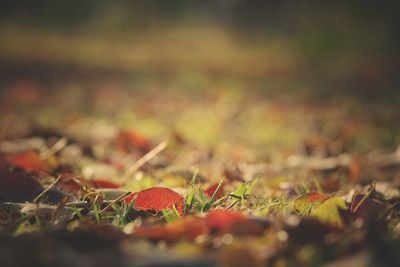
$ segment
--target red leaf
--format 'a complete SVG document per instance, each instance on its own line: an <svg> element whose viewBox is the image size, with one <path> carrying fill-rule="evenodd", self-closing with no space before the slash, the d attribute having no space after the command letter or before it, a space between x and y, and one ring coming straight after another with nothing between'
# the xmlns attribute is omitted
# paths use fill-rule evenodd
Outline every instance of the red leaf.
<svg viewBox="0 0 400 267"><path fill-rule="evenodd" d="M78 193L82 188L82 185L74 179L71 177L67 177L61 176L62 178L60 183L59 186L63 191L74 193Z"/></svg>
<svg viewBox="0 0 400 267"><path fill-rule="evenodd" d="M152 146L152 145L151 141L139 133L135 131L121 131L118 136L117 139L117 145L118 149L125 152L129 152L133 150L134 149L138 149L144 152L147 152L151 150Z"/></svg>
<svg viewBox="0 0 400 267"><path fill-rule="evenodd" d="M214 183L216 184L211 185L205 190L205 194L209 197L211 198L216 190L217 190L219 183ZM224 195L224 184L221 184L221 185L217 192L215 196L216 199L222 198Z"/></svg>
<svg viewBox="0 0 400 267"><path fill-rule="evenodd" d="M185 217L185 218L165 225L152 227L151 228L145 227L141 227L136 229L135 233L136 235L148 238L152 240L163 240L169 242L175 242L181 239L191 240L192 241L196 239L199 235L203 235L207 234L207 229L203 219L196 217Z"/></svg>
<svg viewBox="0 0 400 267"><path fill-rule="evenodd" d="M225 232L233 223L237 221L241 221L245 220L245 216L243 214L227 210L217 209L208 213L206 218L208 227L209 227L211 231L216 231L220 232L221 231Z"/></svg>
<svg viewBox="0 0 400 267"><path fill-rule="evenodd" d="M254 235L262 233L263 227L258 223L247 218L243 214L236 212L230 211L228 210L216 209L207 214L206 219L206 223L210 233L213 234L222 234L229 233L239 235Z"/></svg>
<svg viewBox="0 0 400 267"><path fill-rule="evenodd" d="M60 181L57 186L57 188L64 192L72 193L76 195L80 193L84 193L86 191L85 190L84 186L89 184L89 181L85 180L77 175L67 171L63 172L60 172L59 175L61 177Z"/></svg>
<svg viewBox="0 0 400 267"><path fill-rule="evenodd" d="M7 163L14 166L22 169L28 172L31 172L39 174L39 173L46 172L48 169L47 164L40 158L39 154L33 151L27 151L22 153L14 155L11 155L7 157Z"/></svg>
<svg viewBox="0 0 400 267"><path fill-rule="evenodd" d="M326 196L320 194L316 192L311 192L307 194L307 197L308 201L313 202L317 201L321 201L327 198L326 197Z"/></svg>
<svg viewBox="0 0 400 267"><path fill-rule="evenodd" d="M103 188L112 189L116 189L120 188L120 184L115 183L104 179L92 179L88 182L95 188Z"/></svg>
<svg viewBox="0 0 400 267"><path fill-rule="evenodd" d="M124 201L129 202L136 198L134 206L135 209L140 210L146 211L153 210L159 212L165 209L170 209L174 206L181 215L183 211L184 198L180 195L172 190L168 188L158 187L153 187L142 191L134 193L129 196Z"/></svg>

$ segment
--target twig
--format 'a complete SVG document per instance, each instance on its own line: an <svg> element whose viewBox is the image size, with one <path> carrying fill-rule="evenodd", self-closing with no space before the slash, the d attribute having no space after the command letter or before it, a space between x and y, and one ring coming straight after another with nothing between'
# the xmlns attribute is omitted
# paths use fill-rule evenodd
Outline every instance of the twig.
<svg viewBox="0 0 400 267"><path fill-rule="evenodd" d="M1 127L0 132L0 140L3 139L6 134L8 130L14 122L16 117L16 115L14 114L12 114L7 117L7 121L3 123L3 127Z"/></svg>
<svg viewBox="0 0 400 267"><path fill-rule="evenodd" d="M230 209L238 203L239 203L239 200L236 200L230 204L226 209Z"/></svg>
<svg viewBox="0 0 400 267"><path fill-rule="evenodd" d="M366 199L371 196L371 194L375 191L375 187L376 185L375 181L373 181L370 186L370 188L369 188L367 193L364 196L359 202L356 206L353 211L353 213L357 212L357 211Z"/></svg>
<svg viewBox="0 0 400 267"><path fill-rule="evenodd" d="M88 192L87 195L86 193L82 199L82 201L85 201L88 196L99 194L99 192L93 191L92 192Z"/></svg>
<svg viewBox="0 0 400 267"><path fill-rule="evenodd" d="M129 177L131 175L138 170L138 169L149 161L161 152L167 147L168 143L167 141L163 141L158 145L129 167L121 178L121 180L126 181Z"/></svg>
<svg viewBox="0 0 400 267"><path fill-rule="evenodd" d="M47 150L44 156L45 160L46 159L57 153L59 151L66 146L67 142L67 140L66 138L62 138L59 140L52 146Z"/></svg>
<svg viewBox="0 0 400 267"><path fill-rule="evenodd" d="M33 203L37 203L40 198L53 187L58 183L61 178L61 175L59 175L55 181L38 195L33 201Z"/></svg>
<svg viewBox="0 0 400 267"><path fill-rule="evenodd" d="M212 195L210 199L203 208L202 210L203 212L208 210L210 209L217 194L224 181L225 178L223 176L219 183L216 189Z"/></svg>
<svg viewBox="0 0 400 267"><path fill-rule="evenodd" d="M101 210L100 213L101 214L106 211L109 207L111 207L112 204L123 199L127 196L131 194L131 192L126 192L126 193L122 195L116 199L109 202L108 205Z"/></svg>

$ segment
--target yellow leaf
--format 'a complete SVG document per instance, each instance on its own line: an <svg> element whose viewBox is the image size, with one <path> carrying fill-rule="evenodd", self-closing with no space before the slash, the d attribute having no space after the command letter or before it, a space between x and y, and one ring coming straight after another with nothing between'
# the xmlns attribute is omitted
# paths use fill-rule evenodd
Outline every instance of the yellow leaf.
<svg viewBox="0 0 400 267"><path fill-rule="evenodd" d="M343 227L343 222L339 212L339 209L343 209L347 210L348 208L345 202L342 198L338 197L331 197L322 202L319 206L312 211L311 215L319 220L324 223L334 226L339 227Z"/></svg>
<svg viewBox="0 0 400 267"><path fill-rule="evenodd" d="M311 193L306 193L302 195L295 199L293 203L293 207L295 211L302 215L308 215L324 201L329 197L320 194L316 192L309 192Z"/></svg>

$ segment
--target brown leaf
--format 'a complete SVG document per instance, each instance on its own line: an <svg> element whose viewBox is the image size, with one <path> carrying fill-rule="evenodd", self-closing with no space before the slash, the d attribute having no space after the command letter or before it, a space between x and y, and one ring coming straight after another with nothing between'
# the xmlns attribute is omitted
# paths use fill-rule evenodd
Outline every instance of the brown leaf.
<svg viewBox="0 0 400 267"><path fill-rule="evenodd" d="M385 208L385 203L381 200L375 197L371 196L367 196L364 194L355 194L352 200L352 202L350 206L350 213L356 218L362 217L365 218L377 218L381 212L383 212Z"/></svg>
<svg viewBox="0 0 400 267"><path fill-rule="evenodd" d="M7 202L19 202L32 201L37 195L41 193L44 189L40 183L35 180L32 176L26 173L20 172L12 172L4 168L0 168L0 201Z"/></svg>

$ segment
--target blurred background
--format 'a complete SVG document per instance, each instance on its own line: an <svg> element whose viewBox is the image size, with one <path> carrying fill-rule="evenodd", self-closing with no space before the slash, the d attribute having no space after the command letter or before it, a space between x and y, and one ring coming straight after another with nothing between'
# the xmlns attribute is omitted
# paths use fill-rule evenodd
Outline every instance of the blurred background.
<svg viewBox="0 0 400 267"><path fill-rule="evenodd" d="M3 1L0 10L0 76L2 123L7 123L9 114L18 114L18 118L36 124L64 125L60 122L73 121L83 113L110 119L120 127L134 127L154 138L176 131L200 143L211 145L223 140L251 142L255 145L268 144L291 147L316 132L336 138L343 127L351 128L358 141L348 142L364 151L371 149L374 145L394 149L399 141L399 60L400 34L399 1L367 0L363 1L243 0L169 0L110 1L73 0L63 1L41 0L33 1L22 0L18 1ZM362 125L365 121L372 130L366 132ZM359 141L360 135L368 140Z"/></svg>

